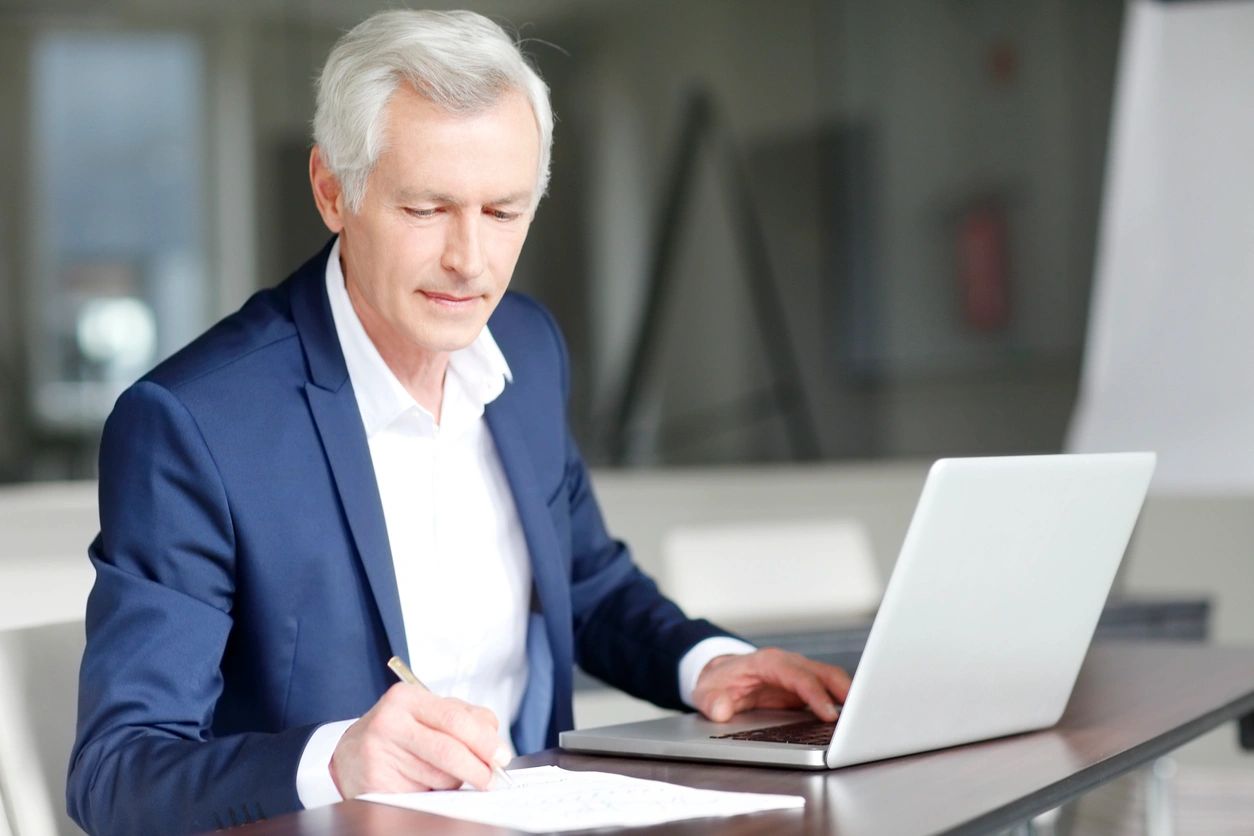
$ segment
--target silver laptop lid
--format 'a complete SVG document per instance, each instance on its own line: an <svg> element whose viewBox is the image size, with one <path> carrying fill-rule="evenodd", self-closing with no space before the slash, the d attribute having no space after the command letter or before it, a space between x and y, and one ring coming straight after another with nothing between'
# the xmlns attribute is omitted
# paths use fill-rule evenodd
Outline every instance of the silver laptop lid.
<svg viewBox="0 0 1254 836"><path fill-rule="evenodd" d="M1152 453L941 459L931 468L826 757L832 767L931 749L1054 725L1063 712L1147 491L1157 457Z"/></svg>

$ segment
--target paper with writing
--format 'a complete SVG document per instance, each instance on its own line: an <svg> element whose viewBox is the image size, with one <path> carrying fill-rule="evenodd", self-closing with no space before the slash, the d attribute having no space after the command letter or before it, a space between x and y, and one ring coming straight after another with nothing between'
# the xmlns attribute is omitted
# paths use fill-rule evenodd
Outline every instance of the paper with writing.
<svg viewBox="0 0 1254 836"><path fill-rule="evenodd" d="M802 808L805 800L801 797L706 790L600 772L569 771L551 765L509 771L516 786L483 792L467 789L438 792L363 795L360 799L466 820L531 832L560 831L615 826L645 826L684 819L730 816L768 810Z"/></svg>

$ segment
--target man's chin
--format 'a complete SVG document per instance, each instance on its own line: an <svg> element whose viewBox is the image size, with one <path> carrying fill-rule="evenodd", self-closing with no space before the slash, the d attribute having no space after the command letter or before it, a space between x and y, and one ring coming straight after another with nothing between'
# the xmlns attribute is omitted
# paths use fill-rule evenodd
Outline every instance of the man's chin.
<svg viewBox="0 0 1254 836"><path fill-rule="evenodd" d="M486 320L477 321L463 324L456 327L441 327L429 329L425 335L425 339L421 341L425 348L443 353L449 353L467 348L477 340L486 325Z"/></svg>

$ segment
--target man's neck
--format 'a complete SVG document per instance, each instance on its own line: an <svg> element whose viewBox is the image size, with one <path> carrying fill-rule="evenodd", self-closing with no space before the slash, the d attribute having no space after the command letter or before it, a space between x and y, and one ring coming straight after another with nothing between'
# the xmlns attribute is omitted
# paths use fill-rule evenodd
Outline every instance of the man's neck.
<svg viewBox="0 0 1254 836"><path fill-rule="evenodd" d="M436 424L440 423L444 386L444 381L447 370L449 355L445 353L430 355L425 352L423 357L417 359L411 354L394 356L384 349L367 328L367 333L376 344L385 363L417 403L431 413Z"/></svg>

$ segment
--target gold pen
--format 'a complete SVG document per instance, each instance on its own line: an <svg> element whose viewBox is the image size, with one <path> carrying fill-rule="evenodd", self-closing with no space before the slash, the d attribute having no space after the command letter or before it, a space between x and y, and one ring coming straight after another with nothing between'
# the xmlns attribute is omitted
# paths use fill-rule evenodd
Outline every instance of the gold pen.
<svg viewBox="0 0 1254 836"><path fill-rule="evenodd" d="M387 665L402 682L418 686L429 692L430 690L412 671L399 656L393 656L388 660ZM514 782L499 764L493 762L492 766L494 775L507 786L514 786Z"/></svg>

